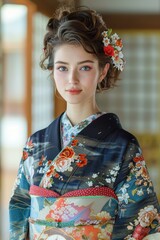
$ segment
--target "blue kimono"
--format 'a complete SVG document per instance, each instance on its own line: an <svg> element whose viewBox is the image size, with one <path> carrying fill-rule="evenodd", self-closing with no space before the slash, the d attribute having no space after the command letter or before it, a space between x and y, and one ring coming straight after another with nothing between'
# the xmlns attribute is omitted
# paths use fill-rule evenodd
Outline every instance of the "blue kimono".
<svg viewBox="0 0 160 240"><path fill-rule="evenodd" d="M31 240L42 239L73 239L80 240L84 239L88 240L105 239L121 240L125 239L136 240L140 240L147 236L156 236L151 239L160 239L160 224L159 205L147 170L142 152L136 138L121 127L118 117L110 112L99 116L88 123L84 122L79 124L81 130L72 137L70 142L66 146L62 147L61 131L61 123L62 115L52 122L48 127L33 134L28 140L24 149L21 161L14 191L10 201L10 240L20 240L27 239L27 235Z"/></svg>

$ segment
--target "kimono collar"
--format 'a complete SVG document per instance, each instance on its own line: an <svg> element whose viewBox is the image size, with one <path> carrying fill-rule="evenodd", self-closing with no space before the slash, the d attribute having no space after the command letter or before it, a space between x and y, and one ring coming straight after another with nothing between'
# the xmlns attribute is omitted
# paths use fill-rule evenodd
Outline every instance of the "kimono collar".
<svg viewBox="0 0 160 240"><path fill-rule="evenodd" d="M71 123L65 111L64 114L62 116L60 125L61 139L61 144L63 147L67 145L72 139L73 137L78 136L76 135L91 123L91 122L100 116L104 114L104 113L99 112L95 114L93 114L88 117L79 123L74 126Z"/></svg>
<svg viewBox="0 0 160 240"><path fill-rule="evenodd" d="M117 129L121 128L121 123L120 125L119 119L115 114L111 113L106 113L94 120L91 121L93 122L88 123L87 127L85 127L81 130L80 128L78 135L78 136L83 138L83 137L95 139L103 139L108 135L115 131ZM45 139L49 142L54 146L51 151L52 158L56 156L61 150L63 147L61 141L61 120L63 116L63 114L62 114L57 118L45 129L44 130L42 135L45 135Z"/></svg>

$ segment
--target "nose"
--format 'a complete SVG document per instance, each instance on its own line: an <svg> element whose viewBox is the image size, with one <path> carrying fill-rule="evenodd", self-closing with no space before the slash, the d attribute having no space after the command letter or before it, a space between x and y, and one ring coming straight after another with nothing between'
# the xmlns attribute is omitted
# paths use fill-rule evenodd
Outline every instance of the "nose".
<svg viewBox="0 0 160 240"><path fill-rule="evenodd" d="M78 75L76 70L71 70L69 76L68 82L70 83L74 83L74 84L78 82L79 80L78 79Z"/></svg>

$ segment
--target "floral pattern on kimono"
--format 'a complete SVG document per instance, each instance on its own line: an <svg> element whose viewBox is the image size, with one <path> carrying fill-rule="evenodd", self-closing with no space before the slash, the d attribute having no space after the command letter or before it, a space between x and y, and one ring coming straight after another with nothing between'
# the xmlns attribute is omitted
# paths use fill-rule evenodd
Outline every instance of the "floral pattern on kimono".
<svg viewBox="0 0 160 240"><path fill-rule="evenodd" d="M42 237L47 240L50 236L62 239L57 236L65 237L65 239L73 239L80 240L84 238L92 240L97 239L111 239L111 237L115 215L115 210L117 207L117 201L116 197L112 191L103 187L96 189L91 189L91 188L80 191L74 191L75 196L70 196L71 192L66 194L61 197L57 197L46 196L44 193L42 198L36 198L40 191L44 191L38 187L32 186L31 190L30 190L32 202L31 206L34 206L31 208L30 229L34 236L30 235L31 239L42 239ZM83 191L83 197L79 197L79 193ZM39 226L41 226L41 231L39 231Z"/></svg>
<svg viewBox="0 0 160 240"><path fill-rule="evenodd" d="M79 239L108 239L121 240L125 239L140 240L147 235L160 234L159 215L159 206L145 163L139 144L134 136L122 129L117 116L111 113L106 113L90 122L73 137L62 150L61 146L60 133L62 117L57 118L50 126L33 134L29 139L24 149L23 156L20 164L16 187L10 202L10 219L11 225L10 229L11 235L10 239L15 240L19 239L22 240L26 238L29 227L30 225L30 230L29 234L32 239L37 239L44 233L43 239L48 239L46 234L50 227L56 231L61 231L61 239L69 239L69 237L79 235ZM86 205L90 213L94 213L94 216L109 216L108 222L105 227L94 222L91 232L90 225L85 224L82 228L75 226L76 222L72 222L72 226L64 225L64 219L60 219L61 229L54 219L55 213L51 210L56 209L59 200L67 209L72 209L73 213L71 220L75 212L82 208ZM100 189L101 187L112 190L115 194L115 198L110 196L105 205L100 204L99 212L94 212L96 208L92 207L97 205L96 196L91 195L87 197L77 196L75 204L71 196L64 199L65 194L72 193L77 190ZM32 186L36 186L58 194L58 198L38 196L29 192ZM38 228L34 223L34 217L38 212L42 213L46 211L45 215L40 216ZM92 199L92 204L83 204L83 198L87 201ZM62 238L62 231L68 235ZM41 224L42 219L46 221L45 224ZM97 235L94 235L96 229L98 229ZM50 211L47 212L48 207L51 207ZM107 230L110 234L106 237ZM98 200L102 198L106 198L101 196ZM33 206L36 208L33 212ZM38 230L38 237L36 235ZM71 239L78 239L76 237Z"/></svg>

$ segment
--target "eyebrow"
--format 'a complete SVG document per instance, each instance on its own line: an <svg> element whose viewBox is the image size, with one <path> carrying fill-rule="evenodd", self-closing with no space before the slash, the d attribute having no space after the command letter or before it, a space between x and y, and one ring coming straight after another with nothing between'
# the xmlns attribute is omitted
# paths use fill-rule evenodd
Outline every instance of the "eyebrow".
<svg viewBox="0 0 160 240"><path fill-rule="evenodd" d="M83 60L85 61L78 62L78 65L86 63L94 63L94 61L90 60ZM54 63L57 64L62 64L69 65L69 63L61 61L57 61L57 62Z"/></svg>

